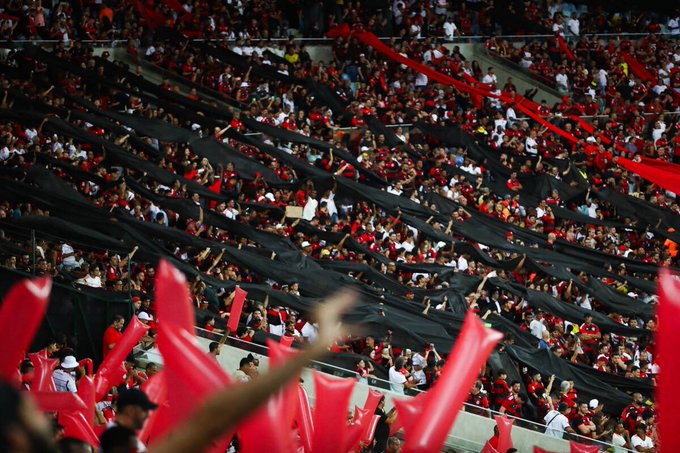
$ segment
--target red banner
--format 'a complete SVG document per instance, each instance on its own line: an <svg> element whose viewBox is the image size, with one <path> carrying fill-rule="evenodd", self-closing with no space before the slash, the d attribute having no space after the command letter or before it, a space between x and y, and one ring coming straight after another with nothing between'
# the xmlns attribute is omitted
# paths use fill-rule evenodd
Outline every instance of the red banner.
<svg viewBox="0 0 680 453"><path fill-rule="evenodd" d="M632 160L621 157L617 158L617 164L622 167L637 174L651 182L667 190L676 194L680 194L680 175L677 171L672 170L665 166L657 164L651 164L636 162Z"/></svg>
<svg viewBox="0 0 680 453"><path fill-rule="evenodd" d="M235 289L235 295L231 307L230 314L227 326L232 333L236 333L240 319L247 292L243 290L238 285Z"/></svg>

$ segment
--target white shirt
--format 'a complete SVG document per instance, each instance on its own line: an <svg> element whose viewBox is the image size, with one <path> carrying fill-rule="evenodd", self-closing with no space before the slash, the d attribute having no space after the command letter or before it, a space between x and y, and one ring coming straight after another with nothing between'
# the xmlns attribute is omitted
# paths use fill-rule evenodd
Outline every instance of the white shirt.
<svg viewBox="0 0 680 453"><path fill-rule="evenodd" d="M75 266L77 263L75 256L70 256L63 258L63 264L67 265L68 266ZM74 253L74 250L69 244L65 243L62 246L62 255L66 255L72 253Z"/></svg>
<svg viewBox="0 0 680 453"><path fill-rule="evenodd" d="M307 321L303 326L301 330L301 335L311 343L315 341L318 335L318 328L315 324L311 324Z"/></svg>
<svg viewBox="0 0 680 453"><path fill-rule="evenodd" d="M482 83L487 84L496 84L497 82L497 77L495 74L491 74L487 73L484 77L483 76Z"/></svg>
<svg viewBox="0 0 680 453"><path fill-rule="evenodd" d="M614 444L614 453L622 453L625 451L624 448L620 448L618 447L623 447L626 445L626 441L624 437L620 434L614 433L612 436L612 440L611 442L613 446Z"/></svg>
<svg viewBox="0 0 680 453"><path fill-rule="evenodd" d="M531 321L530 326L531 331L532 335L541 340L543 331L547 330L546 326L540 321L535 319Z"/></svg>
<svg viewBox="0 0 680 453"><path fill-rule="evenodd" d="M322 197L321 202L326 202L329 215L333 215L338 213L336 205L334 201L335 196L334 192L330 192L328 198L323 198Z"/></svg>
<svg viewBox="0 0 680 453"><path fill-rule="evenodd" d="M564 35L564 26L561 24L554 23L552 29L553 33L557 34L563 37Z"/></svg>
<svg viewBox="0 0 680 453"><path fill-rule="evenodd" d="M579 36L580 34L580 21L577 19L570 18L567 22L567 27L571 34L575 36Z"/></svg>
<svg viewBox="0 0 680 453"><path fill-rule="evenodd" d="M55 384L56 390L60 392L70 392L77 393L77 388L75 378L64 370L60 368L55 370L53 374L53 380Z"/></svg>
<svg viewBox="0 0 680 453"><path fill-rule="evenodd" d="M680 34L680 17L677 17L669 19L667 26L673 36L674 35Z"/></svg>
<svg viewBox="0 0 680 453"><path fill-rule="evenodd" d="M468 269L468 261L463 257L465 256L460 256L458 259L457 263L457 267L460 271L464 271Z"/></svg>
<svg viewBox="0 0 680 453"><path fill-rule="evenodd" d="M454 38L457 28L454 22L453 21L449 21L447 20L443 25L444 34L447 39L451 40Z"/></svg>
<svg viewBox="0 0 680 453"><path fill-rule="evenodd" d="M400 394L404 394L404 385L407 381L406 377L399 371L395 370L394 366L389 369L389 378L391 390L396 393Z"/></svg>
<svg viewBox="0 0 680 453"><path fill-rule="evenodd" d="M564 89L568 89L568 78L566 74L562 73L558 73L555 77L557 85L564 88Z"/></svg>
<svg viewBox="0 0 680 453"><path fill-rule="evenodd" d="M537 143L536 139L530 136L526 138L525 145L526 152L530 154L536 155L537 153Z"/></svg>
<svg viewBox="0 0 680 453"><path fill-rule="evenodd" d="M102 287L102 284L101 277L97 276L98 277L94 277L88 274L84 278L84 284L91 287L100 288Z"/></svg>
<svg viewBox="0 0 680 453"><path fill-rule="evenodd" d="M303 210L303 218L308 221L312 220L312 218L316 215L316 211L319 203L316 199L309 197L305 206Z"/></svg>
<svg viewBox="0 0 680 453"><path fill-rule="evenodd" d="M401 243L401 248L402 248L407 251L405 252L410 252L415 248L415 244L411 242L407 241L405 241Z"/></svg>
<svg viewBox="0 0 680 453"><path fill-rule="evenodd" d="M560 413L556 410L551 410L544 418L544 422L546 422L546 428L545 435L557 438L562 438L564 433L565 429L570 426L569 421L566 416Z"/></svg>
<svg viewBox="0 0 680 453"><path fill-rule="evenodd" d="M413 374L414 382L418 385L425 385L427 382L426 376L423 370L422 369L420 370L414 371Z"/></svg>
<svg viewBox="0 0 680 453"><path fill-rule="evenodd" d="M426 86L428 83L428 79L427 75L424 74L419 72L416 76L415 81L415 86Z"/></svg>
<svg viewBox="0 0 680 453"><path fill-rule="evenodd" d="M643 448L653 448L654 446L653 442L649 436L645 436L645 438L643 441L636 433L631 439L631 445L634 450L635 448L639 446Z"/></svg>

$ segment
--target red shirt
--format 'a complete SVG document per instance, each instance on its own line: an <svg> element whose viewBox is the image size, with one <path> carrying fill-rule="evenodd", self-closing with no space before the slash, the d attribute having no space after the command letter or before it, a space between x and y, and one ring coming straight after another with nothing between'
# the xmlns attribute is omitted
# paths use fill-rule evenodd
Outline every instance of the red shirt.
<svg viewBox="0 0 680 453"><path fill-rule="evenodd" d="M121 332L111 326L106 329L103 339L103 359L111 352L112 348L110 348L111 345L115 345L119 341L122 336Z"/></svg>
<svg viewBox="0 0 680 453"><path fill-rule="evenodd" d="M521 417L521 410L522 404L516 399L514 395L510 395L502 404L506 411L505 412L509 415L517 417Z"/></svg>

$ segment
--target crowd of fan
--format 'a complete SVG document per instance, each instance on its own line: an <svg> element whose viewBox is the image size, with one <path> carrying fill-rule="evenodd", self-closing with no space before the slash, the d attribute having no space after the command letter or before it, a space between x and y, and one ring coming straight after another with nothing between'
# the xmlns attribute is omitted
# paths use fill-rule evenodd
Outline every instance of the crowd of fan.
<svg viewBox="0 0 680 453"><path fill-rule="evenodd" d="M608 9L598 6L591 9L580 2L536 1L531 0L503 2L493 0L452 2L445 0L411 1L345 2L282 1L273 3L260 0L224 2L208 1L196 3L175 0L139 3L131 2L90 2L80 5L67 2L15 1L5 3L0 11L0 40L55 40L67 42L71 40L124 40L133 45L149 38L148 25L163 26L193 38L268 40L292 35L319 38L335 26L345 22L373 32L379 36L426 37L487 36L502 34L532 34L544 29L551 30L562 27L567 34L638 32L680 31L677 14L667 17L651 11L621 11L613 5Z"/></svg>
<svg viewBox="0 0 680 453"><path fill-rule="evenodd" d="M670 19L668 24L675 24L671 35L650 34L637 41L619 36L602 39L588 35L583 37L569 32L570 27L560 19L553 38L539 41L531 40L518 47L504 39L491 38L485 43L490 54L511 60L523 68L542 76L542 80L565 94L572 94L583 101L580 106L572 107L580 115L596 115L614 112L625 121L625 108L633 108L644 115L677 110L678 103L670 89L680 93L680 49L677 38L680 34L677 18ZM632 75L627 62L621 54L628 53L648 70L652 78L645 81ZM560 46L558 36L571 39L568 55ZM620 86L625 86L628 96L619 96ZM624 107L627 99L632 102Z"/></svg>
<svg viewBox="0 0 680 453"><path fill-rule="evenodd" d="M464 222L474 210L544 234L552 242L559 238L601 251L656 264L677 264L676 246L652 235L639 235L633 230L575 224L555 218L551 206L564 206L600 220L618 220L614 206L588 197L582 205L565 205L556 193L534 206L525 205L519 194L500 198L486 186L491 172L461 149L447 149L405 125L416 120L456 123L498 149L501 161L519 174L550 174L573 185L581 184L578 171L562 172L544 162L526 159L533 156L568 158L588 175L592 188L612 187L678 213L675 197L606 161L605 145L582 130L578 123L561 122L586 145L583 150L530 122L519 119L513 109L489 97L478 110L467 94L429 82L425 76L374 54L354 40L334 42L334 60L326 65L313 61L293 42L277 48L247 40L267 37L249 35L231 47L255 64L274 64L302 79L309 77L328 85L346 101L358 138L339 130L339 114L313 101L304 88L261 79L212 59L191 45L182 48L156 41L144 54L148 60L247 105L240 114L327 141L346 145L364 166L390 182L389 191L425 204L428 191L438 193L464 206L453 214L450 222ZM344 246L324 242L297 229L298 221L241 209L240 202L252 201L280 207L295 205L304 207L304 218L320 229L345 232L373 251L386 255L392 262L444 264L467 274L485 277L493 270L428 238L367 202L336 206L334 190L319 194L310 182L296 191L269 188L263 179L243 180L232 164L216 165L178 144L160 143L165 155L160 167L208 186L220 179L223 189L238 190L239 200L212 205L178 184L166 188L149 181L148 189L172 197L195 198L196 202L227 217L291 238L305 255L318 259L364 261L368 258ZM656 372L653 345L643 340L601 333L589 318L577 327L546 313L530 310L523 299L503 291L488 290L482 285L467 297L470 308L485 316L489 310L511 320L540 339L540 347L552 350L556 356L626 377L651 378ZM0 158L5 166L29 166L32 152L44 153L111 181L111 190L73 181L64 172L58 175L99 206L126 210L139 219L182 229L194 235L242 247L257 247L256 243L202 223L202 219L185 219L162 209L126 186L125 175L105 165L104 156L67 139L16 122L2 124ZM663 114L673 101L652 89L637 94L635 79L624 71L604 67L606 84L583 90L554 107L542 104L545 116L559 113L590 114L591 109L609 116L597 124L612 141L619 139L634 153L671 160L680 142L680 123ZM154 267L135 258L82 249L70 244L39 240L34 270L30 242L8 235L9 243L20 251L4 254L4 266L61 277L79 284L138 294L137 316L155 315L146 294L153 292ZM543 389L539 376L524 374L532 412L524 410L519 390L486 371L469 402L484 406L482 387L490 393L486 403L510 414L548 421L547 412L566 403L571 424L581 433L605 440L624 431L609 432L602 408L578 405L575 389L561 385L559 395ZM350 338L335 345L334 351L353 351L371 359L356 364L359 377L369 379L374 366L386 368L394 390L426 389L435 382L443 362L433 346L416 353L392 343L390 331L382 338ZM314 341L314 323L303 313L250 300L244 316L248 328L238 334L250 341L257 330L292 336L300 342ZM444 50L429 40L395 39L392 44L398 51L456 77L465 72L485 83L502 84L490 70L485 74L457 51ZM167 252L217 279L260 283L265 280L251 271L223 261L218 251L178 248ZM563 302L597 310L598 302L569 282L530 273L521 267L511 272L497 270L498 277L546 291ZM195 306L210 313L204 326L215 331L215 319L228 317L231 294L216 291L197 278L190 285ZM363 176L348 163L301 144L287 146L289 153L341 177L360 180ZM385 137L366 130L365 116L376 115L383 123L394 125L397 136L425 156L422 161L386 146ZM253 147L223 137L224 132L203 130L203 134L215 136L270 167L283 179L296 180L296 173ZM390 263L379 270L404 285L416 288L439 288L443 283L434 275L408 273ZM650 420L653 410L635 396L636 402L624 412L625 431L635 435L637 421ZM108 100L92 96L77 77L65 74L61 88L106 106ZM134 98L124 109L173 122L172 115ZM0 217L50 214L25 204L3 203ZM652 298L614 279L605 281L619 292L641 299ZM75 124L131 148L126 139L75 120ZM75 49L60 49L60 55L76 64L90 58ZM446 304L434 306L408 292L407 299L422 305L423 311L448 309ZM39 101L62 106L62 90L51 90ZM642 327L644 320L612 314L618 323ZM271 282L275 289L304 295L305 288ZM471 174L470 179L446 171L448 164ZM506 183L513 192L522 188L515 174ZM23 83L2 80L2 85L25 91ZM497 259L513 258L500 250L486 250ZM230 127L246 131L237 114ZM450 234L452 224L433 226ZM164 88L183 92L165 79ZM649 319L644 327L653 331L656 323ZM513 91L512 81L505 81L505 91ZM624 267L612 271L625 276ZM187 96L201 97L193 90Z"/></svg>

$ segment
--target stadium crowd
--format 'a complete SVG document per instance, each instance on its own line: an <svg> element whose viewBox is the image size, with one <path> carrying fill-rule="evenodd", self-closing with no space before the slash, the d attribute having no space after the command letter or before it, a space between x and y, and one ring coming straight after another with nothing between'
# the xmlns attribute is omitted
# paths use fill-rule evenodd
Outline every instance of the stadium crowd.
<svg viewBox="0 0 680 453"><path fill-rule="evenodd" d="M433 222L433 228L451 236L453 225L480 213L544 235L550 245L560 239L608 254L659 265L678 265L675 242L630 228L574 222L553 214L557 206L600 221L625 221L610 202L590 196L565 204L557 192L535 203L524 200L519 175L547 174L574 187L585 184L595 191L606 187L647 201L665 212L679 213L675 196L612 164L607 154L613 150L566 115L605 115L592 124L630 153L672 161L680 143L680 120L665 113L677 109L677 101L667 91L678 88L679 74L672 66L677 60L677 39L651 36L636 43L605 43L594 40L571 41L576 59L563 64L559 51L533 46L504 52L502 42L490 41L489 48L506 57L537 56L529 68L549 77L565 70L569 95L554 107L541 102L541 113L581 139L577 146L524 118L495 98L487 97L479 105L469 94L429 81L426 76L378 55L354 39L334 41L332 62L317 62L293 39L277 47L263 40L286 35L288 28L301 29L305 36L318 36L340 20L395 37L390 44L397 51L460 79L465 74L496 89L515 91L511 80L498 80L497 76L427 37L453 29L463 34L494 33L493 3L482 2L480 10L456 12L445 2L396 6L391 17L360 23L361 11L339 8L324 23L300 6L269 10L267 19L277 26L255 26L250 19L262 11L259 1L218 6L207 2L181 15L164 3L143 17L149 22L161 13L170 27L196 38L205 31L238 40L228 47L254 66L267 65L303 80L308 77L329 88L348 104L345 112L335 112L313 98L305 87L267 79L214 58L199 46L163 40L144 40L130 9L82 11L82 24L75 27L65 3L49 13L40 7L6 11L2 27L8 40L26 37L99 39L116 38L129 40L128 52L175 74L160 86L191 99L205 99L205 92L175 80L191 82L241 107L227 129L193 128L194 132L213 137L266 165L284 181L298 181L295 170L246 143L229 138L228 129L251 133L241 119L248 118L348 148L361 166L389 182L387 191L425 205L434 192L460 205L447 225ZM103 151L18 121L5 121L1 126L3 168L21 170L34 164L38 153L83 170L107 182L80 181L53 164L51 170L97 206L128 213L138 219L182 230L194 236L243 248L260 246L254 241L204 223L203 213L208 211L292 240L302 253L314 259L365 263L412 290L404 297L427 312L451 310L447 304L416 298L417 290L443 288L439 275L408 271L396 264L435 263L482 279L478 289L465 297L469 308L485 318L496 313L536 337L540 348L548 349L560 358L623 377L653 380L656 371L653 340L604 333L587 317L582 324L568 322L549 312L531 309L525 300L510 291L484 285L493 277L545 292L563 303L594 310L602 308L597 300L571 282L532 272L520 264L511 271L496 269L431 238L401 220L401 213L390 215L365 201L336 206L336 188L320 193L311 181L295 189L270 187L264 178L243 179L233 163L209 162L182 143L154 143L164 155L158 165L166 171L237 198L227 202L209 201L177 181L172 187L146 181L143 189L172 198L189 198L201 207L201 217L192 220L162 207L129 186L121 170L108 165ZM492 374L488 366L471 392L468 409L486 416L488 408L545 423L558 438L566 431L628 447L655 441L654 403L637 394L622 414L613 414L596 401L580 401L572 382L564 381L553 388L553 378L522 369L524 391L503 372ZM80 285L133 294L137 317L153 326L156 314L151 303L155 266L135 258L135 250L126 256L38 238L34 261L31 242L7 228L1 261L6 268L55 277ZM333 346L335 352L350 351L366 357L356 363L359 379L368 379L379 366L388 377L393 391L425 390L435 383L444 360L432 345L414 352L394 342L388 330L379 337L347 338ZM17 80L5 73L0 83L4 91L3 109L13 105L12 90L48 106L70 106L68 95L78 95L100 107L179 124L173 114L141 98L121 99L94 88L75 73L62 72L54 82ZM315 340L315 324L308 314L272 304L249 299L238 336L251 342L256 331L292 337L301 344ZM502 194L497 191L499 175L464 149L444 146L411 124L421 121L432 124L455 124L498 151L498 161L511 172ZM225 261L218 250L180 247L167 252L216 280L262 283L266 280L255 272ZM231 293L214 289L198 278L191 282L192 296L204 328L220 333L230 312ZM352 163L302 143L280 143L287 153L339 177L365 183L365 174ZM655 31L651 22L634 19L624 26L586 12L573 11L581 21L581 34L591 31ZM650 86L619 66L618 49L630 50L643 64L656 69L662 85ZM84 44L55 46L59 57L75 65L105 71ZM0 218L51 215L40 206L3 200ZM76 119L73 124L143 156L128 137ZM653 301L655 296L626 284L624 279L605 279L603 283L630 299ZM376 117L417 155L388 145L386 135L370 131L367 118ZM615 323L655 331L655 319L608 313ZM349 237L391 261L383 266L344 244ZM62 371L75 369L67 339L60 339L52 352L62 358ZM337 244L324 241L300 227L307 222L317 228L346 235ZM146 379L131 360L125 386L138 387ZM295 295L306 295L303 285L267 281L275 289ZM546 10L527 8L527 19L559 15L554 4ZM303 208L302 219L273 216L289 205ZM518 259L500 248L484 247L495 259ZM610 271L619 276L637 276L622 266ZM246 209L248 202L269 205L271 210ZM370 276L352 273L353 277L370 285ZM677 31L677 19L669 18L666 28ZM30 386L30 364L25 364L26 385ZM559 167L554 159L571 161L569 167ZM459 26L446 26L449 12ZM573 277L587 283L589 277L583 272ZM17 66L11 53L7 65ZM153 333L143 341L153 345ZM519 241L509 232L507 242Z"/></svg>

